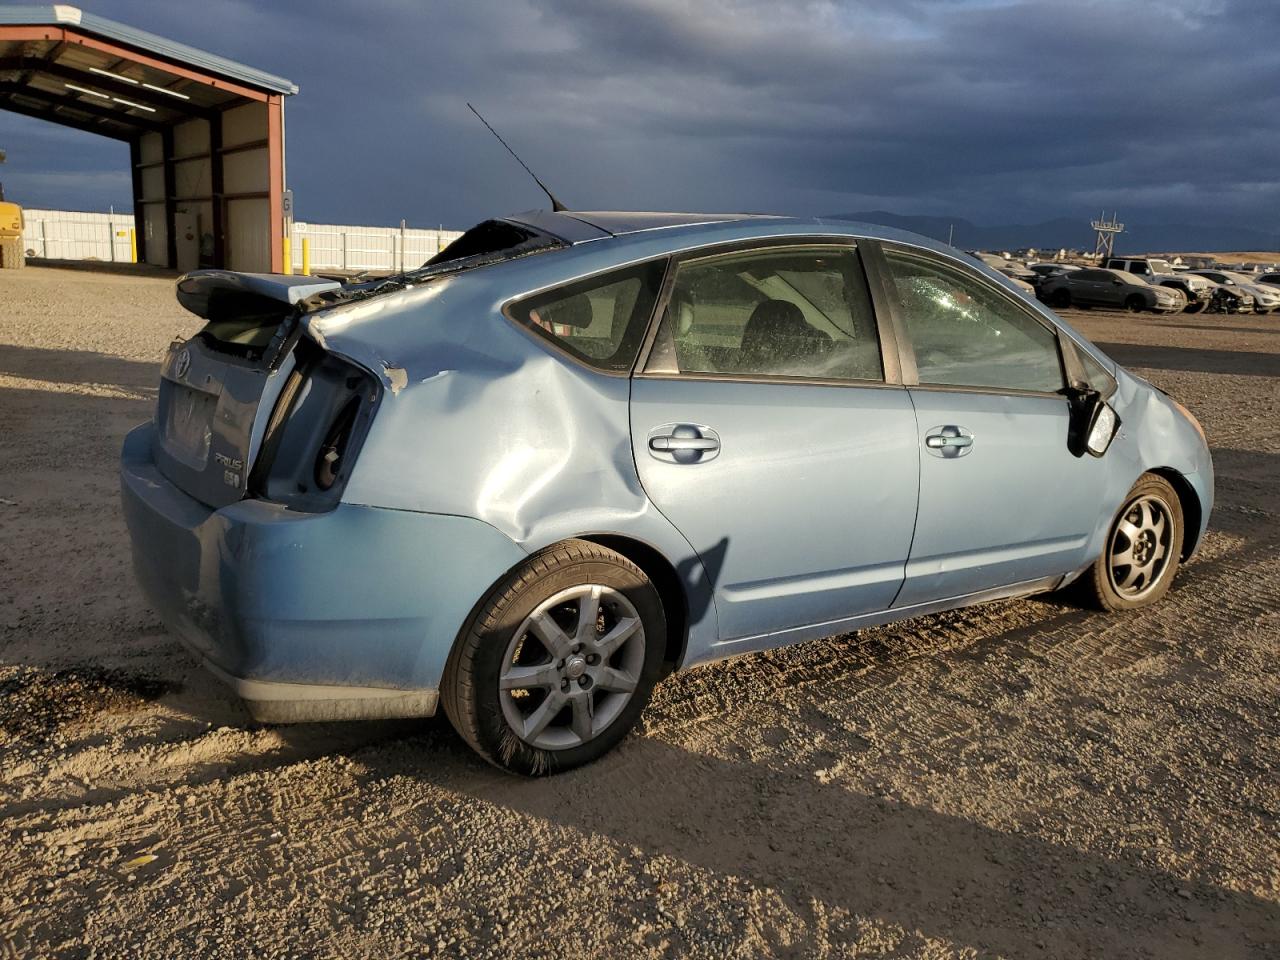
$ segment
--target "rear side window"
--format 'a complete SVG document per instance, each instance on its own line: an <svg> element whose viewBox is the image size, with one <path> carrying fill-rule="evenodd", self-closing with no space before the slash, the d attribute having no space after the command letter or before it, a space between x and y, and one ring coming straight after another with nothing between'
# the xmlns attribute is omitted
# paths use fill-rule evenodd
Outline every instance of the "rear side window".
<svg viewBox="0 0 1280 960"><path fill-rule="evenodd" d="M662 284L666 261L659 260L596 276L518 301L508 310L511 318L584 363L608 372L628 372L635 361Z"/></svg>
<svg viewBox="0 0 1280 960"><path fill-rule="evenodd" d="M668 307L646 366L647 373L882 381L883 377L878 338L865 281L856 253L848 248L779 247L683 262L678 266Z"/></svg>
<svg viewBox="0 0 1280 960"><path fill-rule="evenodd" d="M900 250L885 250L898 300L898 307L913 345L920 383L1055 393L1065 386L1056 334L978 277L933 259Z"/></svg>

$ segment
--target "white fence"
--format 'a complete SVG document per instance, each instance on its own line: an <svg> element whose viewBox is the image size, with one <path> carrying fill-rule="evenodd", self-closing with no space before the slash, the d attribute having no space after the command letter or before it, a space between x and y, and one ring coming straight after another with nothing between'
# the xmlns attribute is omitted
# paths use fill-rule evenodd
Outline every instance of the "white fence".
<svg viewBox="0 0 1280 960"><path fill-rule="evenodd" d="M380 271L411 269L420 265L462 234L458 231L318 224L295 222L292 231L291 256L294 273L300 273L303 265L303 239L307 240L311 270ZM130 231L134 229L133 214L26 209L24 213L24 248L31 257L57 259L131 262Z"/></svg>
<svg viewBox="0 0 1280 960"><path fill-rule="evenodd" d="M102 213L33 209L24 209L23 245L28 256L53 259L114 261L127 263L131 261L130 231L134 229L134 219L132 213Z"/></svg>
<svg viewBox="0 0 1280 960"><path fill-rule="evenodd" d="M412 269L419 266L461 235L460 231L332 225L294 222L291 245L294 273L300 272L303 264L303 239L308 242L311 270L340 270L347 271Z"/></svg>

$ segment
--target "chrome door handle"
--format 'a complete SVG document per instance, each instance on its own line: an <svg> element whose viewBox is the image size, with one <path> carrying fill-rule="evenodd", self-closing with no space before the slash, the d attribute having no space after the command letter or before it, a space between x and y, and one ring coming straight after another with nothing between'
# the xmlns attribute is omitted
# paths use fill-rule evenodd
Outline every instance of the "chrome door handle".
<svg viewBox="0 0 1280 960"><path fill-rule="evenodd" d="M931 428L926 432L925 441L927 452L934 456L950 459L967 455L974 446L974 437L970 431L962 427L954 425L942 425Z"/></svg>
<svg viewBox="0 0 1280 960"><path fill-rule="evenodd" d="M705 437L691 438L672 436L658 436L650 439L649 444L651 449L658 451L707 451L719 449L719 440Z"/></svg>
<svg viewBox="0 0 1280 960"><path fill-rule="evenodd" d="M684 464L705 463L718 457L721 447L720 439L716 431L704 425L685 423L667 423L649 431L647 443L651 457L666 462Z"/></svg>
<svg viewBox="0 0 1280 960"><path fill-rule="evenodd" d="M973 442L972 437L962 436L931 435L926 438L926 444L931 448L939 449L948 448L966 448L972 446Z"/></svg>

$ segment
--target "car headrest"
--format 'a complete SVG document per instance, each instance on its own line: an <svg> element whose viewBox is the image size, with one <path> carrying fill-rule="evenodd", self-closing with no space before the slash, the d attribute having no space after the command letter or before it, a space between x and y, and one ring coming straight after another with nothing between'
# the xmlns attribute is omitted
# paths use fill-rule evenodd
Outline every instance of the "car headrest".
<svg viewBox="0 0 1280 960"><path fill-rule="evenodd" d="M692 290L678 291L673 297L669 310L673 328L673 334L677 337L681 337L688 333L692 327L695 319L695 299Z"/></svg>
<svg viewBox="0 0 1280 960"><path fill-rule="evenodd" d="M590 327L593 321L593 312L590 300L586 294L576 294L565 299L547 304L539 309L543 320L550 323L580 329Z"/></svg>
<svg viewBox="0 0 1280 960"><path fill-rule="evenodd" d="M800 308L794 304L786 301L773 299L762 302L754 309L744 330L743 339L744 344L776 336L811 339L830 339L826 334L807 323Z"/></svg>

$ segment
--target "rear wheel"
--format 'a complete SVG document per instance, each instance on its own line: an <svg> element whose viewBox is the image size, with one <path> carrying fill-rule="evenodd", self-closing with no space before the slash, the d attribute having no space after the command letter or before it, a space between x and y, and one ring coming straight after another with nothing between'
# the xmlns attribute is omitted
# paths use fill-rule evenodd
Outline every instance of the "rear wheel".
<svg viewBox="0 0 1280 960"><path fill-rule="evenodd" d="M1183 514L1177 494L1166 480L1154 474L1145 474L1134 486L1111 526L1103 553L1082 580L1089 599L1104 610L1115 611L1141 608L1159 600L1167 593L1179 566L1184 534Z"/></svg>
<svg viewBox="0 0 1280 960"><path fill-rule="evenodd" d="M661 670L666 640L665 616L657 590L640 569L616 552L585 541L569 541L536 555L514 572L482 602L451 654L441 686L444 709L455 729L480 755L497 766L520 774L539 775L566 770L597 759L624 738L643 710Z"/></svg>
<svg viewBox="0 0 1280 960"><path fill-rule="evenodd" d="M1127 310L1132 313L1139 313L1146 309L1147 305L1145 299L1140 295L1134 294L1125 299L1124 305Z"/></svg>

